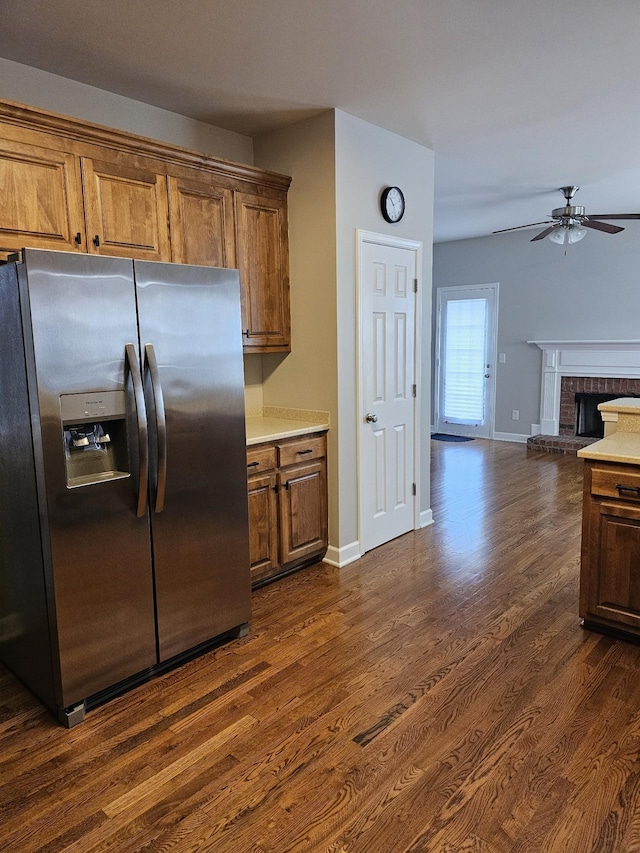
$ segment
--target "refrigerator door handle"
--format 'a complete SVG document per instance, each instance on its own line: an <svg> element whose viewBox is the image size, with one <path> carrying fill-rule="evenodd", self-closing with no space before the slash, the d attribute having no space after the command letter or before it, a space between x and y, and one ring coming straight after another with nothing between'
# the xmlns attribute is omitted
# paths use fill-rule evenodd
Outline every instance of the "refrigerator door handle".
<svg viewBox="0 0 640 853"><path fill-rule="evenodd" d="M125 345L126 364L131 375L133 387L135 404L138 435L139 461L138 495L136 513L138 517L144 516L146 511L147 483L149 466L148 449L148 431L143 387L136 350L134 344L129 343Z"/></svg>
<svg viewBox="0 0 640 853"><path fill-rule="evenodd" d="M149 369L156 417L157 447L157 481L154 512L158 513L162 512L164 505L166 486L167 460L167 442L166 419L162 390L157 362L153 344L147 343L145 347L145 359Z"/></svg>

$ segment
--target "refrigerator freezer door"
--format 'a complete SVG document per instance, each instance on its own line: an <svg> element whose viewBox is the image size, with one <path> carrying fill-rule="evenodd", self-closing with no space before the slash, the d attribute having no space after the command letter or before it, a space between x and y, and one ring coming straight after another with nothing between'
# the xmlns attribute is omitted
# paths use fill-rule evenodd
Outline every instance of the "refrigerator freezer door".
<svg viewBox="0 0 640 853"><path fill-rule="evenodd" d="M249 621L251 605L249 565L243 370L238 271L135 261L134 266L137 285L141 352L147 352L144 369L150 437L159 423L160 440L150 439L150 498L158 631L159 657L162 662ZM161 397L165 415L156 411L154 400Z"/></svg>
<svg viewBox="0 0 640 853"><path fill-rule="evenodd" d="M125 346L130 343L138 350L135 294L132 261L65 253L25 250L25 267L19 272L31 394L32 425L43 536L51 541L44 543L47 588L54 601L53 628L59 648L58 703L62 709L153 666L157 662L148 514L137 518L138 452L133 393L125 366ZM119 469L118 473L71 489L65 471L65 455L87 452L83 433L89 434L89 462L101 452L99 441L120 443ZM66 395L85 395L86 423L76 430L67 422ZM100 396L102 392L126 392L125 407L131 413L130 422L113 420L114 413ZM104 413L104 430L94 429Z"/></svg>

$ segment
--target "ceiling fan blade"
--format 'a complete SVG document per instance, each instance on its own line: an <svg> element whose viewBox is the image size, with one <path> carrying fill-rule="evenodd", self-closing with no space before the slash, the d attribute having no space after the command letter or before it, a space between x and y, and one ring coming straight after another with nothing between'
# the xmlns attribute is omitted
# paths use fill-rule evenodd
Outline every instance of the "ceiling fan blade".
<svg viewBox="0 0 640 853"><path fill-rule="evenodd" d="M607 224L609 223L601 222L588 218L590 219L585 219L581 222L581 226L613 234L618 233L624 229L624 227Z"/></svg>
<svg viewBox="0 0 640 853"><path fill-rule="evenodd" d="M532 242L544 239L546 237L554 231L563 226L560 226L555 224L547 228L535 236L531 241Z"/></svg>
<svg viewBox="0 0 640 853"><path fill-rule="evenodd" d="M606 220L615 219L640 219L640 213L622 213L618 214L590 214L588 219L602 219Z"/></svg>
<svg viewBox="0 0 640 853"><path fill-rule="evenodd" d="M526 225L497 230L492 232L494 234L531 227L543 224L548 224L553 220L547 220L541 222L531 223Z"/></svg>

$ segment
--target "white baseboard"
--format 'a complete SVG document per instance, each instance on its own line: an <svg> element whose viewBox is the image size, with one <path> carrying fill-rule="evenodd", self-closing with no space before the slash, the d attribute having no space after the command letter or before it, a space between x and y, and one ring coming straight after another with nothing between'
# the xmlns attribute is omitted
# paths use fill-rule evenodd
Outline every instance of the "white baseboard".
<svg viewBox="0 0 640 853"><path fill-rule="evenodd" d="M493 435L493 439L498 441L502 441L522 443L526 443L530 435L523 434L519 434L499 432L495 432Z"/></svg>
<svg viewBox="0 0 640 853"><path fill-rule="evenodd" d="M426 527L430 525L434 522L432 510L428 509L420 512L420 528Z"/></svg>
<svg viewBox="0 0 640 853"><path fill-rule="evenodd" d="M359 540L354 542L341 548L337 548L334 546L329 546L323 560L325 562L336 567L341 568L362 557Z"/></svg>

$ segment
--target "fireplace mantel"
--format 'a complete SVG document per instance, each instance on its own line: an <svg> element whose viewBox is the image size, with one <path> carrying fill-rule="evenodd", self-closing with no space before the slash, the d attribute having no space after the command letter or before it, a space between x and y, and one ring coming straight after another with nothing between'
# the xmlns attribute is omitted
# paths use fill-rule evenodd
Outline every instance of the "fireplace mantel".
<svg viewBox="0 0 640 853"><path fill-rule="evenodd" d="M561 377L566 376L584 376L640 379L640 340L594 341L527 341L542 350L542 368L540 429L543 434L557 436L559 432L560 397Z"/></svg>

